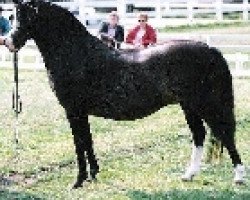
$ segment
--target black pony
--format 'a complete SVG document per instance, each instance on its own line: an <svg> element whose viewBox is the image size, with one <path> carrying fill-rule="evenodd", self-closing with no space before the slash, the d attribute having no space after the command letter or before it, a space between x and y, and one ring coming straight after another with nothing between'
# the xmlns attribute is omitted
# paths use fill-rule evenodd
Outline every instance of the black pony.
<svg viewBox="0 0 250 200"><path fill-rule="evenodd" d="M17 19L19 23L19 27L12 37L13 43L5 42L10 50L14 48L18 51L28 39L34 39L42 55L51 80L53 84L53 89L60 103L65 109L72 131L78 161L79 173L74 188L80 187L87 178L87 159L90 166L90 176L95 179L99 169L93 148L93 143L88 120L88 114L116 120L133 120L145 117L169 104L178 103L182 108L193 135L194 146L190 164L182 178L184 180L191 180L193 176L199 172L202 155L202 150L205 134L204 121L208 124L214 133L222 142L229 152L233 164L235 168L235 182L242 183L244 170L240 157L236 149L234 139L235 127L234 104L232 85L232 78L226 62L219 51L203 43L191 41L178 41L143 50L136 53L139 59L135 60L128 58L116 50L111 50L97 38L89 34L85 27L68 11L58 6L39 1L32 1L24 4L19 0L15 0L17 7Z"/></svg>

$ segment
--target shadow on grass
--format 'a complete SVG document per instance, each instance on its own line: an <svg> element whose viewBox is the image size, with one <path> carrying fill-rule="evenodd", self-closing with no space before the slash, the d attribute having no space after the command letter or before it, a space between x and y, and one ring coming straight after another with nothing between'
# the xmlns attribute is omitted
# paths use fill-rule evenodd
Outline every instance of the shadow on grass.
<svg viewBox="0 0 250 200"><path fill-rule="evenodd" d="M143 191L131 191L127 193L127 196L132 200L197 200L210 200L214 199L219 200L232 200L230 199L237 200L249 200L250 198L250 192L241 192L237 193L233 191L227 190L210 190L212 191L206 190L202 190L196 189L194 190L173 190L165 192L147 193Z"/></svg>
<svg viewBox="0 0 250 200"><path fill-rule="evenodd" d="M47 199L43 198L30 194L21 192L14 192L7 190L1 190L0 188L0 200L45 200Z"/></svg>

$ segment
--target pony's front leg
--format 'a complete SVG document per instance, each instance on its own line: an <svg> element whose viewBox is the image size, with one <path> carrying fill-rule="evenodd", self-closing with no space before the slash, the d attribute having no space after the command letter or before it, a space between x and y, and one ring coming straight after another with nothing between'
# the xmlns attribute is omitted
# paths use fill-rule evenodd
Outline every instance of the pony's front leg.
<svg viewBox="0 0 250 200"><path fill-rule="evenodd" d="M96 175L99 169L95 157L93 150L92 141L90 130L88 122L88 116L80 117L70 116L68 117L72 131L72 132L74 139L75 149L77 156L78 166L79 170L76 183L74 184L73 188L83 187L82 186L83 182L87 180L88 176L88 174L86 168L87 163L86 160L86 154L88 155L88 159L90 164L91 176L95 178Z"/></svg>

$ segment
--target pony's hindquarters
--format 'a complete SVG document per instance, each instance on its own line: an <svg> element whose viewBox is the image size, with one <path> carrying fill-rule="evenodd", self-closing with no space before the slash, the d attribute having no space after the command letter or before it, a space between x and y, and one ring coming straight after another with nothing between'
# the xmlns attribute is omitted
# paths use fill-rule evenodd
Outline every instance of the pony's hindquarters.
<svg viewBox="0 0 250 200"><path fill-rule="evenodd" d="M221 141L223 146L227 149L235 169L235 177L234 179L236 183L242 183L244 174L244 168L242 164L240 156L236 147L235 140L235 135L236 125L234 111L234 101L233 92L232 77L230 73L229 68L227 63L219 51L215 48L211 48L211 53L213 62L213 66L207 80L210 86L211 90L206 92L206 98L205 105L203 110L202 117L211 129L212 133ZM217 69L213 67L219 68Z"/></svg>
<svg viewBox="0 0 250 200"><path fill-rule="evenodd" d="M187 123L188 123L193 135L194 146L189 167L183 177L183 180L191 180L193 176L199 172L202 158L202 149L205 137L205 130L202 122L206 122L211 129L212 133L221 141L228 151L235 169L235 177L234 179L236 183L242 183L244 176L244 169L238 152L236 148L234 136L235 136L235 127L234 102L232 84L232 78L227 63L220 52L216 48L202 47L197 46L195 50L189 50L189 54L194 54L193 61L195 58L197 62L193 62L193 66L190 66L191 60L188 66L193 68L185 73L193 73L191 74L183 75L183 77L188 77L189 79L183 79L182 84L187 86L182 88L179 93L180 101L183 110L185 114ZM191 84L190 81L190 77L194 77L194 80ZM198 56L200 53L200 59Z"/></svg>

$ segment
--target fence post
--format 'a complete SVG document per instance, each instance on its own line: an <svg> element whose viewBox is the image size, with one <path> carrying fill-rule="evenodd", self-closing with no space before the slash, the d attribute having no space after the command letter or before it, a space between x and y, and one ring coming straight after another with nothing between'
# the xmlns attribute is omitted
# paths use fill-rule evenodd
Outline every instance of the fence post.
<svg viewBox="0 0 250 200"><path fill-rule="evenodd" d="M194 5L194 0L189 0L191 1L187 1L188 16L188 22L190 25L193 21L194 15L193 9Z"/></svg>
<svg viewBox="0 0 250 200"><path fill-rule="evenodd" d="M126 0L119 0L121 1L117 1L117 13L119 13L120 18L120 22L121 20L123 25L124 24L124 20L126 17Z"/></svg>
<svg viewBox="0 0 250 200"><path fill-rule="evenodd" d="M223 0L216 0L216 17L218 21L222 21L223 19L223 9L222 8L223 4Z"/></svg>
<svg viewBox="0 0 250 200"><path fill-rule="evenodd" d="M85 3L86 0L75 0L75 3L78 4L79 8L79 17L81 22L85 25L86 25L86 16L85 9L85 5L86 1Z"/></svg>
<svg viewBox="0 0 250 200"><path fill-rule="evenodd" d="M155 9L156 15L157 22L158 21L160 21L162 17L161 8L161 0L157 0Z"/></svg>
<svg viewBox="0 0 250 200"><path fill-rule="evenodd" d="M211 43L211 35L206 35L206 42L209 47Z"/></svg>
<svg viewBox="0 0 250 200"><path fill-rule="evenodd" d="M248 21L248 7L249 5L248 0L243 0L243 19L244 21Z"/></svg>

